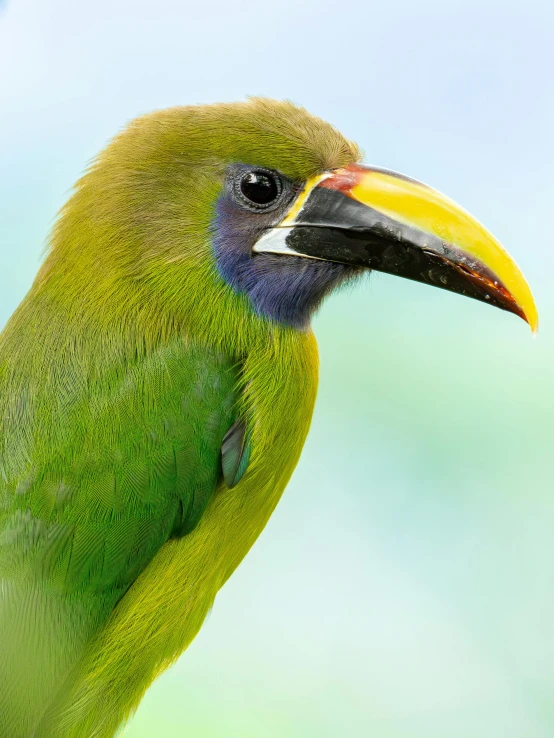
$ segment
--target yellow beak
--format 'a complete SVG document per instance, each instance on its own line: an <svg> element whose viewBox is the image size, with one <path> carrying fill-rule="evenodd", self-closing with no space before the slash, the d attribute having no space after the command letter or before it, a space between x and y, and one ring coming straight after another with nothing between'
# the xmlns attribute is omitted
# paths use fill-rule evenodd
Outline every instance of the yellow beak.
<svg viewBox="0 0 554 738"><path fill-rule="evenodd" d="M522 273L512 258L491 233L466 211L444 195L421 183L390 171L352 165L315 178L307 183L283 221L263 236L255 246L255 251L271 251L358 265L427 283L480 300L517 314L528 322L534 333L538 327L538 313L531 291Z"/></svg>

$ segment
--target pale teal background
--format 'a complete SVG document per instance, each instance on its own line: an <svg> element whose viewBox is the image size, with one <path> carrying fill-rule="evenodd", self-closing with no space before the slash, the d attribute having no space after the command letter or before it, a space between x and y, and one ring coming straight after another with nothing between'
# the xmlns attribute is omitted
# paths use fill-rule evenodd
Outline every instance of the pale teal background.
<svg viewBox="0 0 554 738"><path fill-rule="evenodd" d="M536 293L542 328L536 340L516 317L446 293L380 274L328 301L315 323L323 361L320 394L310 437L300 464L282 502L256 547L222 592L207 623L188 653L152 687L125 734L129 738L193 736L197 738L548 738L554 737L554 240L552 235L554 192L554 10L551 1L403 0L277 0L261 2L10 0L0 8L0 322L4 322L30 285L46 234L73 181L108 138L135 115L162 106L242 98L249 93L290 98L336 124L365 149L368 162L400 170L444 190L485 222L518 260Z"/></svg>

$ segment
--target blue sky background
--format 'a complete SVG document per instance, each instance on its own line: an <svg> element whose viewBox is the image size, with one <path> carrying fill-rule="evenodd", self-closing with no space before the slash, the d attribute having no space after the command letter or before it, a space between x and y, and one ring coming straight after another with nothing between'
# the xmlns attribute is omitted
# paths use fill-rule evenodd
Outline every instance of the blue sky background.
<svg viewBox="0 0 554 738"><path fill-rule="evenodd" d="M535 292L541 316L540 334L535 340L515 317L437 290L381 275L330 299L315 322L323 362L320 393L312 431L292 484L259 542L221 594L207 623L188 653L152 687L125 734L129 738L193 736L197 738L340 738L353 735L391 738L551 738L554 733L554 507L553 266L554 6L549 2L468 0L372 3L362 0L262 3L99 1L87 4L60 0L0 0L0 323L4 322L27 290L36 271L46 234L75 179L103 144L133 116L163 106L240 99L251 93L290 98L332 122L364 148L367 162L399 170L443 190L484 221L520 263Z"/></svg>

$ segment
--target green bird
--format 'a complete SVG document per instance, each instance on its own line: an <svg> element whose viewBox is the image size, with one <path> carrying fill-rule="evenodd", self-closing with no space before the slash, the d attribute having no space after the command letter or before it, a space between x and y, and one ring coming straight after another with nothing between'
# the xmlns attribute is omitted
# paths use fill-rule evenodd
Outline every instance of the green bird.
<svg viewBox="0 0 554 738"><path fill-rule="evenodd" d="M0 336L0 738L111 738L133 711L151 682L181 654L196 635L217 594L264 528L297 464L309 427L317 389L318 354L309 319L328 293L371 269L422 281L516 313L537 329L537 314L532 295L519 269L490 233L465 211L432 188L392 172L360 165L360 150L330 125L290 103L253 98L243 103L167 109L139 118L113 139L75 186L54 227L45 259L31 288Z"/></svg>

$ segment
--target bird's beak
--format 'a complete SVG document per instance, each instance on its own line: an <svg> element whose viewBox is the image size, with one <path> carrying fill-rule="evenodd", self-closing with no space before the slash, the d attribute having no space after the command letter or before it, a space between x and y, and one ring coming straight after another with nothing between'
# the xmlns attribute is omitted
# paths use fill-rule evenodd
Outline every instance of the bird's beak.
<svg viewBox="0 0 554 738"><path fill-rule="evenodd" d="M386 170L351 165L310 179L297 197L285 218L263 234L254 247L254 251L293 255L365 267L419 281L474 298L519 315L537 332L538 314L530 288L517 265L496 239L472 216L444 195L419 182Z"/></svg>

